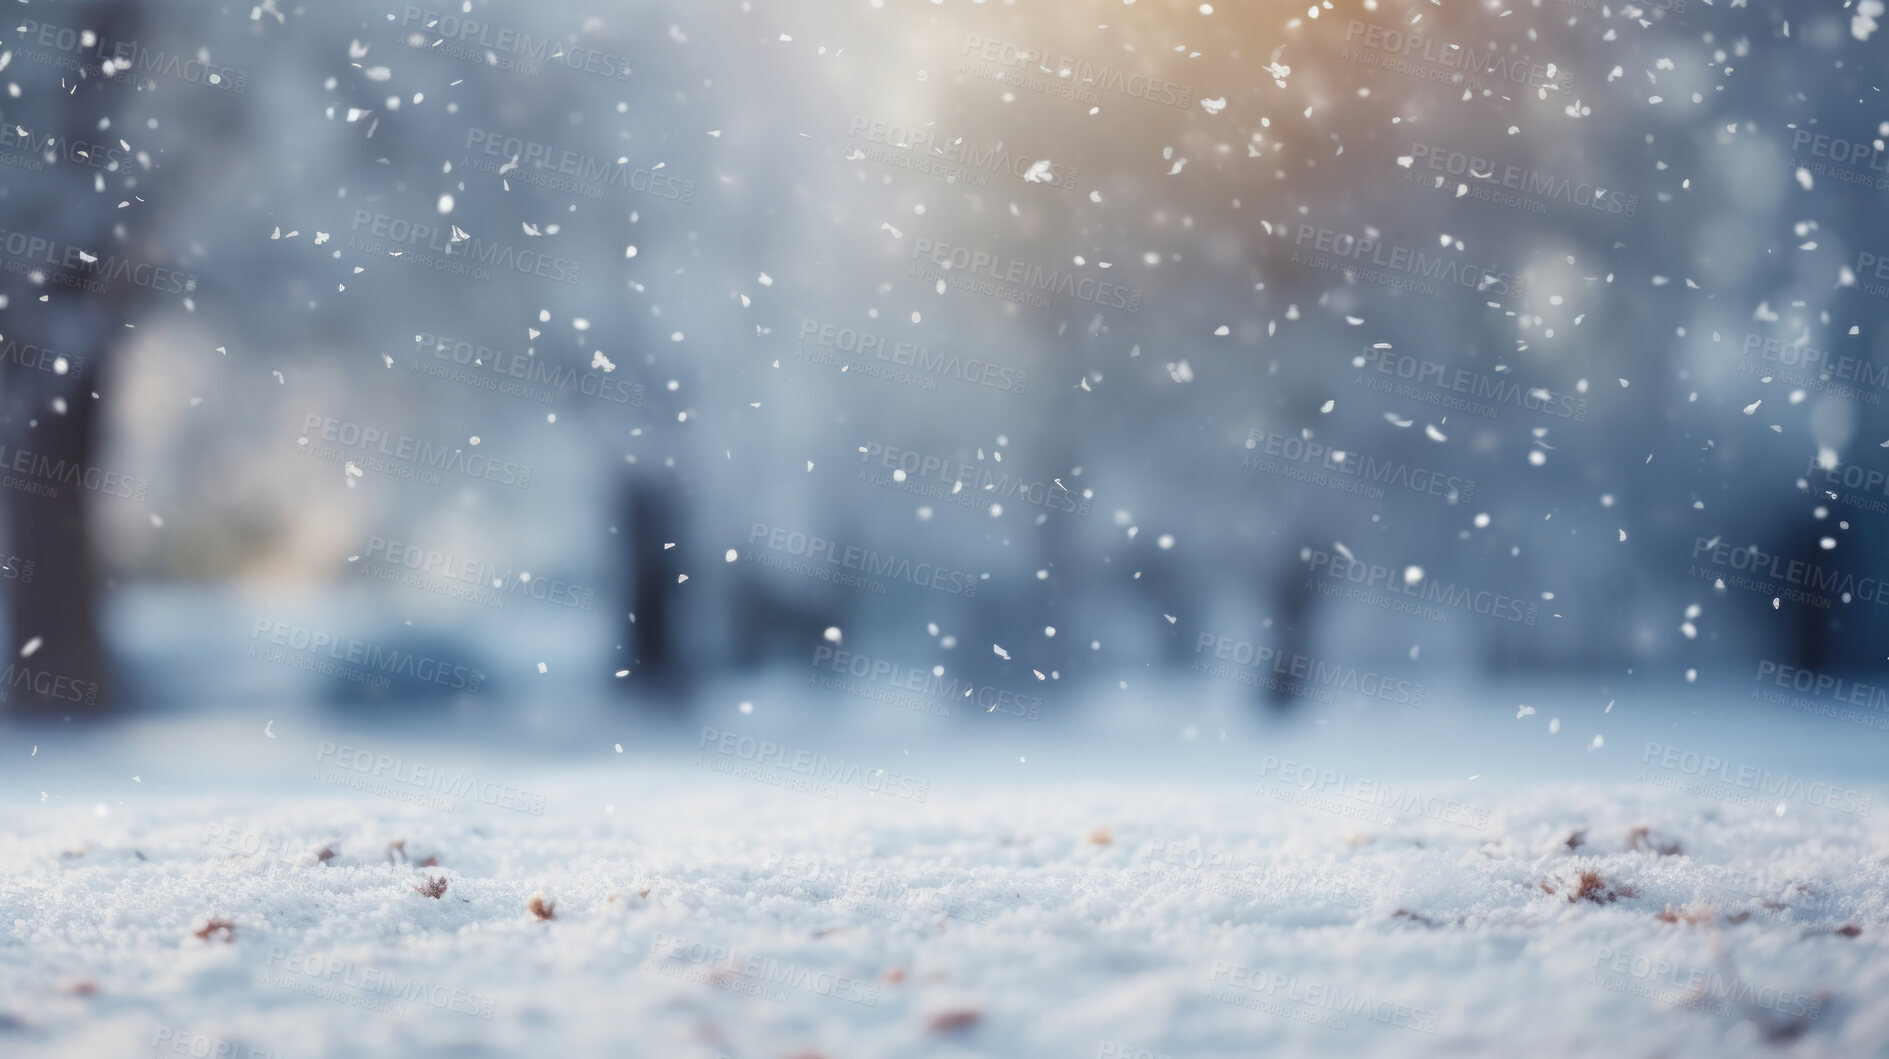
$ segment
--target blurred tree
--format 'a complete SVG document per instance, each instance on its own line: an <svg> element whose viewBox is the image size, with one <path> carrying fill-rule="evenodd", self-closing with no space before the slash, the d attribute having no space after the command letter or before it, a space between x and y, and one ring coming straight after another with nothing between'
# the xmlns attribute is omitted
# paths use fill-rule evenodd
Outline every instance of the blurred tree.
<svg viewBox="0 0 1889 1059"><path fill-rule="evenodd" d="M65 357L64 373L19 355L8 355L0 369L0 439L11 481L0 493L11 551L37 564L33 583L5 582L15 675L6 691L6 709L17 715L93 712L73 685L104 685L92 696L100 707L122 697L107 679L99 619L100 574L89 534L91 512L101 496L116 489L99 466L102 388L111 354L147 290L115 268L130 253L120 203L138 178L129 152L120 152L108 131L133 87L103 74L102 65L114 59L118 43L137 39L140 5L125 0L48 8L61 27L92 32L94 40L54 33L55 42L75 41L73 48L45 48L32 33L22 43L53 51L58 63L17 58L9 75L21 88L0 116L34 152L38 166L14 168L0 189L10 234L27 239L28 268L0 273L6 316L5 340L14 351L30 344ZM41 644L29 657L19 658L21 646L36 638Z"/></svg>

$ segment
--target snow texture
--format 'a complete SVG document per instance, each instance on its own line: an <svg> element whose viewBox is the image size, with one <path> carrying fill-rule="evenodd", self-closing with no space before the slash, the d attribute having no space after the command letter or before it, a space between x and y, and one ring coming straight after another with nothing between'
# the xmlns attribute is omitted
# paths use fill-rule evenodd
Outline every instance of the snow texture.
<svg viewBox="0 0 1889 1059"><path fill-rule="evenodd" d="M933 789L922 803L843 786L830 798L699 771L690 776L643 771L636 785L568 773L535 785L557 810L539 816L462 798L449 812L348 790L312 797L161 796L118 807L21 806L6 810L0 852L0 1055L731 1056L735 1057L1424 1055L1813 1056L1884 1054L1889 1037L1885 832L1876 817L1793 803L1785 814L1640 783L1499 789L1482 782L1408 791L1312 790L1272 781L1185 791L1175 783L1053 783ZM438 899L418 891L429 879L447 881Z"/></svg>

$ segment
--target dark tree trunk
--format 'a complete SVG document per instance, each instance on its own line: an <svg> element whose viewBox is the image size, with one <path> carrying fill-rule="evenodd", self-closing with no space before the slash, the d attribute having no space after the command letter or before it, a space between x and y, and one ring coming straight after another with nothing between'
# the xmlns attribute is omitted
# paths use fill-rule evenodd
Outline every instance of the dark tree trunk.
<svg viewBox="0 0 1889 1059"><path fill-rule="evenodd" d="M14 715L91 713L108 697L99 631L99 580L88 535L88 515L96 495L85 488L86 471L97 467L96 403L90 398L90 373L62 377L9 363L3 374L6 408L0 426L0 475L4 475L8 552L32 566L32 581L5 580L10 635L0 698ZM31 656L21 657L21 647L34 640L41 641ZM51 411L56 399L65 400L65 414Z"/></svg>
<svg viewBox="0 0 1889 1059"><path fill-rule="evenodd" d="M667 710L678 709L688 690L688 667L681 656L677 606L679 566L675 549L665 549L664 544L681 540L682 491L675 483L642 476L631 476L623 491L622 512L618 524L626 534L628 593L631 605L626 617L625 646L631 658L625 683L637 699Z"/></svg>
<svg viewBox="0 0 1889 1059"><path fill-rule="evenodd" d="M1272 637L1259 637L1258 643L1272 642L1279 656L1290 666L1298 657L1308 655L1311 644L1311 622L1315 593L1308 587L1308 575L1302 565L1293 564L1286 567L1274 583L1272 595L1277 607ZM1274 710L1285 710L1298 704L1286 689L1292 685L1281 679L1262 695Z"/></svg>
<svg viewBox="0 0 1889 1059"><path fill-rule="evenodd" d="M99 466L102 366L131 318L137 293L125 279L97 279L98 290L75 282L92 279L78 251L99 259L130 252L114 226L127 222L117 193L130 168L109 171L74 157L70 144L106 141L104 119L117 117L137 88L99 78L99 61L138 36L138 4L116 1L49 8L52 22L97 34L97 47L76 54L81 70L17 61L9 72L23 84L4 119L29 129L35 141L53 140L41 169L9 169L0 200L9 231L36 241L29 271L0 273L5 302L4 358L0 358L0 500L9 552L33 564L33 580L0 579L0 603L6 607L10 641L2 659L4 709L17 716L80 716L123 698L108 680L99 622L101 576L90 540L91 514L97 502L126 492L122 480ZM55 355L65 357L66 372L51 370ZM39 640L32 654L22 657L23 645Z"/></svg>

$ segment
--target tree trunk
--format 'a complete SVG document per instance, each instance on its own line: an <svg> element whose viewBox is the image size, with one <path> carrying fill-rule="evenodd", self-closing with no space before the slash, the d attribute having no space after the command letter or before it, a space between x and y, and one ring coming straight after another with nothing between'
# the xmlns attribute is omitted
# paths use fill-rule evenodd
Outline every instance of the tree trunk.
<svg viewBox="0 0 1889 1059"><path fill-rule="evenodd" d="M106 699L98 616L99 583L88 535L88 515L95 495L85 487L96 460L95 402L90 398L90 373L63 377L10 363L5 370L6 410L0 425L0 475L4 475L9 553L32 565L32 581L6 580L9 634L0 695L8 711L17 715L91 713ZM67 410L62 416L50 410L57 398L64 398ZM40 643L30 655L22 657L22 647L36 640Z"/></svg>
<svg viewBox="0 0 1889 1059"><path fill-rule="evenodd" d="M619 525L625 536L627 589L630 605L625 627L625 646L631 657L625 684L636 698L659 709L674 711L687 694L689 671L679 647L677 601L679 567L674 552L663 545L681 540L682 490L673 483L633 474L625 484Z"/></svg>
<svg viewBox="0 0 1889 1059"><path fill-rule="evenodd" d="M0 515L4 516L7 552L32 565L32 580L0 574L0 604L6 608L9 642L0 663L0 699L6 711L17 716L74 716L97 713L123 690L108 686L99 620L101 578L89 537L92 507L102 497L129 493L121 479L99 467L101 369L112 344L122 339L140 293L126 278L93 275L80 253L99 260L131 254L114 227L125 219L114 187L133 175L123 162L115 172L95 165L83 145L111 141L101 130L137 92L134 85L101 79L100 64L120 43L137 40L138 4L119 0L52 8L54 23L96 33L95 44L75 54L79 70L17 60L7 76L18 76L21 91L9 106L7 121L29 129L42 166L11 168L2 188L9 229L30 241L25 271L0 273L6 328L0 349ZM55 358L64 358L65 372L54 370Z"/></svg>

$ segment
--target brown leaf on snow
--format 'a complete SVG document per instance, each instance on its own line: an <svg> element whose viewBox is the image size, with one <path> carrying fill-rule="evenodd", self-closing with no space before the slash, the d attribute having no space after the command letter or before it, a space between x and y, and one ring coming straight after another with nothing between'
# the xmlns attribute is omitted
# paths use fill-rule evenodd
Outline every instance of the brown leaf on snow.
<svg viewBox="0 0 1889 1059"><path fill-rule="evenodd" d="M1586 900L1596 904L1612 903L1622 898L1638 897L1637 891L1628 886L1605 884L1597 871L1582 871L1576 883L1568 886L1568 899L1570 903ZM1538 885L1544 892L1552 895L1558 892L1556 887L1544 878Z"/></svg>
<svg viewBox="0 0 1889 1059"><path fill-rule="evenodd" d="M424 883L413 888L415 892L427 897L438 899L442 898L448 887L447 879L443 876L430 878Z"/></svg>
<svg viewBox="0 0 1889 1059"><path fill-rule="evenodd" d="M955 1009L933 1015L928 1022L929 1031L938 1034L953 1034L967 1031L978 1025L982 1018L982 1013L974 1009Z"/></svg>
<svg viewBox="0 0 1889 1059"><path fill-rule="evenodd" d="M1623 897L1637 897L1637 891L1625 886L1612 887L1604 883L1597 871L1583 871L1580 876L1578 889L1569 896L1570 903L1584 899L1596 904L1612 903Z"/></svg>
<svg viewBox="0 0 1889 1059"><path fill-rule="evenodd" d="M531 896L527 903L527 909L539 920L544 921L557 919L555 911L555 902L546 900L542 894Z"/></svg>
<svg viewBox="0 0 1889 1059"><path fill-rule="evenodd" d="M1662 856L1671 856L1683 853L1682 846L1678 842L1664 843L1655 843L1650 836L1650 827L1643 825L1630 830L1628 838L1628 848L1637 851L1653 851Z"/></svg>
<svg viewBox="0 0 1889 1059"><path fill-rule="evenodd" d="M1087 841L1092 844L1101 845L1110 845L1112 841L1112 832L1105 826L1099 826L1092 829L1087 836Z"/></svg>
<svg viewBox="0 0 1889 1059"><path fill-rule="evenodd" d="M194 932L194 936L207 941L220 933L221 939L227 943L233 941L235 932L235 924L231 920L219 918L209 918Z"/></svg>

